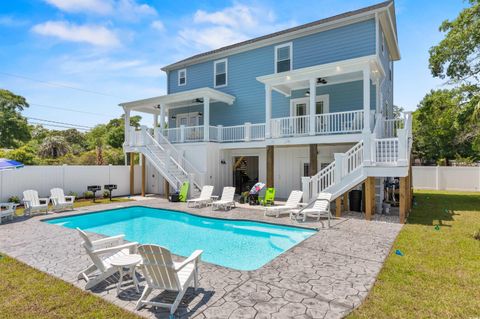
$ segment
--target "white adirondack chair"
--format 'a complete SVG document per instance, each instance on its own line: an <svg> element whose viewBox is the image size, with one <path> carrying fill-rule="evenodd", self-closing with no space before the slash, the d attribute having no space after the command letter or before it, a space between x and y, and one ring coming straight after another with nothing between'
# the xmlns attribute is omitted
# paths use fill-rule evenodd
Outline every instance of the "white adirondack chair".
<svg viewBox="0 0 480 319"><path fill-rule="evenodd" d="M328 227L330 227L330 221L332 217L330 210L330 202L333 194L327 193L320 193L314 203L312 207L308 207L301 209L291 210L290 215L291 219L297 219L301 218L305 223L307 216L317 217L317 220L320 220L320 217L328 217Z"/></svg>
<svg viewBox="0 0 480 319"><path fill-rule="evenodd" d="M72 210L74 209L74 204L75 196L65 196L64 193L63 189L59 188L54 188L50 190L51 196L50 198L52 202L54 211L61 211L66 209L69 208Z"/></svg>
<svg viewBox="0 0 480 319"><path fill-rule="evenodd" d="M38 192L35 190L27 190L23 192L23 200L25 207L25 215L30 215L35 212L43 212L48 213L48 208L49 198L39 198L38 196Z"/></svg>
<svg viewBox="0 0 480 319"><path fill-rule="evenodd" d="M11 203L0 203L0 224L2 223L2 219L5 218L11 220L13 219L15 212L16 208L18 205L19 204Z"/></svg>
<svg viewBox="0 0 480 319"><path fill-rule="evenodd" d="M212 210L214 209L218 209L222 208L225 210L230 209L235 207L234 194L235 196L235 188L233 187L224 187L222 193L220 200L212 202Z"/></svg>
<svg viewBox="0 0 480 319"><path fill-rule="evenodd" d="M302 199L303 193L304 192L297 190L293 190L290 194L285 205L277 206L271 206L265 207L264 215L267 216L276 215L274 216L278 218L281 213L288 213L290 210L298 208L299 205Z"/></svg>
<svg viewBox="0 0 480 319"><path fill-rule="evenodd" d="M208 205L212 200L211 198L213 191L214 187L210 185L206 185L202 187L202 188L200 196L198 198L192 199L187 200L187 207L190 207L190 205L193 205L193 207L200 207L204 205Z"/></svg>
<svg viewBox="0 0 480 319"><path fill-rule="evenodd" d="M182 262L174 262L169 250L163 247L156 245L141 245L137 250L142 257L143 261L140 266L146 281L146 286L141 296L136 305L136 309L140 309L144 305L151 305L170 309L170 316L173 316L186 291L193 281L194 289L197 289L198 283L198 263L203 250L196 250L187 258ZM148 300L147 298L154 289L173 291L178 291L178 294L173 303L164 303Z"/></svg>
<svg viewBox="0 0 480 319"><path fill-rule="evenodd" d="M124 235L114 236L92 241L85 232L78 228L77 229L80 235L83 240L82 244L93 263L78 274L78 279L85 279L87 282L85 289L90 289L114 274L118 271L118 268L111 266L110 261L116 257L129 254L136 253L138 244L137 242L126 243L123 241ZM92 276L96 271L98 274Z"/></svg>

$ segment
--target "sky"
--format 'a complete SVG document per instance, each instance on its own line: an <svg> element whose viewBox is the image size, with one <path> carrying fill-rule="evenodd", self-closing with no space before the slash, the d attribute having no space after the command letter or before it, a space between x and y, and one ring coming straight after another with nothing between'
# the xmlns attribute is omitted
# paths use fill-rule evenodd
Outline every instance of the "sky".
<svg viewBox="0 0 480 319"><path fill-rule="evenodd" d="M166 94L166 77L161 67L194 54L312 21L377 3L379 0L342 0L290 1L268 0L225 1L109 0L3 0L0 5L0 87L26 97L31 106L24 113L31 123L46 123L57 129L65 123L88 128L123 114L118 103ZM394 103L408 110L414 110L425 94L431 90L444 87L444 81L432 78L428 66L428 49L444 37L437 29L443 20L454 18L468 4L460 0L397 0L395 4L401 60L395 63L394 82ZM151 124L151 119L146 119L146 124Z"/></svg>

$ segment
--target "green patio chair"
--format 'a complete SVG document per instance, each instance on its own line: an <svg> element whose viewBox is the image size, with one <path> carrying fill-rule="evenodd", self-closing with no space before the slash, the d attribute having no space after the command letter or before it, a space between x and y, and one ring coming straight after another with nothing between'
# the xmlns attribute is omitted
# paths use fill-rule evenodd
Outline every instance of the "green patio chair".
<svg viewBox="0 0 480 319"><path fill-rule="evenodd" d="M187 201L189 186L189 182L187 181L185 181L182 185L180 189L179 196L180 203L181 202L185 202Z"/></svg>
<svg viewBox="0 0 480 319"><path fill-rule="evenodd" d="M275 194L275 188L267 188L267 189L264 196L259 196L259 198L258 198L261 205L265 206L274 204Z"/></svg>

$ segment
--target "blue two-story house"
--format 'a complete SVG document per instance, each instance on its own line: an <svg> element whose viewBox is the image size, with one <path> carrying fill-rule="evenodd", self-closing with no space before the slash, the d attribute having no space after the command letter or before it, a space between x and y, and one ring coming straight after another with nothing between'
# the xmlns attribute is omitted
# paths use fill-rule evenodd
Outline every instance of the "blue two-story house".
<svg viewBox="0 0 480 319"><path fill-rule="evenodd" d="M382 206L383 190L383 178L397 176L408 184L408 170L411 138L410 117L394 119L393 108L393 82L394 62L400 59L397 35L395 10L392 0L277 32L196 55L161 68L167 75L167 95L119 104L124 108L126 120L125 152L142 154L153 173L149 174L148 187L150 192L163 193L166 186L177 189L183 181L190 179L194 192L207 184L214 185L218 194L224 186L234 185L239 193L246 191L257 181L266 182L267 186L276 188L278 198L286 198L292 189L304 189L304 201L310 201L319 191L330 191L339 199L349 190L365 182L372 187L378 208ZM138 132L128 124L131 111L153 114L153 129L143 128ZM368 213L373 214L375 209L370 207Z"/></svg>

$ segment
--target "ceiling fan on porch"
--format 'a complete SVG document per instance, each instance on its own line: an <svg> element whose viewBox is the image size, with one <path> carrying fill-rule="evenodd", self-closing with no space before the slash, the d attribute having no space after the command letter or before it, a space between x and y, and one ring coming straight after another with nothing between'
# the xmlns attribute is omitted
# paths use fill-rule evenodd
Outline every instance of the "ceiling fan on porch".
<svg viewBox="0 0 480 319"><path fill-rule="evenodd" d="M324 78L317 78L317 84L326 84L328 83L326 79Z"/></svg>

